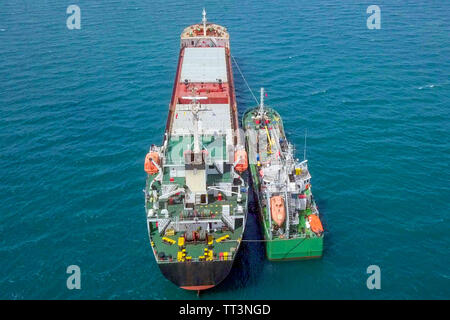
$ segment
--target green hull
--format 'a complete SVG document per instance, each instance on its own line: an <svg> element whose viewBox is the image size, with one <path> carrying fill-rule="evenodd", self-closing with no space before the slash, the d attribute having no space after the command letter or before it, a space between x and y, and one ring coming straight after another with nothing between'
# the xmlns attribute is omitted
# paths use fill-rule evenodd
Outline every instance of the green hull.
<svg viewBox="0 0 450 320"><path fill-rule="evenodd" d="M271 223L268 218L265 205L263 205L262 196L260 193L259 169L254 158L255 150L251 149L248 138L246 142L249 155L249 168L253 184L253 188L259 208L259 219L261 224L264 237L267 257L269 260L280 261L287 260L304 259L321 258L323 251L323 233L319 236L315 234L308 228L306 228L306 222L307 216L311 211L306 210L300 215L299 220L298 229L291 232L296 236L285 239L278 237L273 237L271 230ZM275 119L280 128L281 138L285 138L283 126L280 115L274 109L265 107L265 109L270 118ZM243 127L247 129L255 125L251 119L252 113L257 109L249 109L243 116Z"/></svg>
<svg viewBox="0 0 450 320"><path fill-rule="evenodd" d="M280 240L271 240L266 243L266 254L268 259L274 261L288 260L307 259L319 258L322 256L323 248L323 238L296 238L298 239Z"/></svg>

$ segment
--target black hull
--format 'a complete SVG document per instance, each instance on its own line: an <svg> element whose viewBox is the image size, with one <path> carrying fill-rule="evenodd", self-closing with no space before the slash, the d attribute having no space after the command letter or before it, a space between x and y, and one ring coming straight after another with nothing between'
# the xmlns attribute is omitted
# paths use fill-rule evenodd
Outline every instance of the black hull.
<svg viewBox="0 0 450 320"><path fill-rule="evenodd" d="M215 261L193 262L169 263L162 263L158 264L161 271L165 277L179 287L189 290L204 290L216 286L226 278L230 272L233 264L233 260L228 261Z"/></svg>

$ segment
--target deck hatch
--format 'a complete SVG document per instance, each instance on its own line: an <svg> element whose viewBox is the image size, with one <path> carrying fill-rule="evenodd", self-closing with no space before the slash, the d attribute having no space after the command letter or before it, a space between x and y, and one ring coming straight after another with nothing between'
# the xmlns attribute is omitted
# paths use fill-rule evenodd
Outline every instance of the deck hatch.
<svg viewBox="0 0 450 320"><path fill-rule="evenodd" d="M202 105L206 110L199 113L199 131L201 135L227 134L231 134L231 114L229 104L206 104ZM171 134L180 135L187 135L193 133L193 127L192 112L184 105L177 104L176 109L176 115L173 121L172 130Z"/></svg>
<svg viewBox="0 0 450 320"><path fill-rule="evenodd" d="M180 80L182 82L186 79L191 82L196 82L215 83L220 79L224 82L228 82L227 75L225 52L225 48L221 47L222 48L185 48Z"/></svg>

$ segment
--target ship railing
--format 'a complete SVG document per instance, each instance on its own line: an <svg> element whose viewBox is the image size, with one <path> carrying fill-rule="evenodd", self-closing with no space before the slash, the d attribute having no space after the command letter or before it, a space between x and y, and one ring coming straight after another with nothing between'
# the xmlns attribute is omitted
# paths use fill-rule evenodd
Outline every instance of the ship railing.
<svg viewBox="0 0 450 320"><path fill-rule="evenodd" d="M292 234L290 238L294 239L299 238L306 238L306 233L302 233L300 234Z"/></svg>
<svg viewBox="0 0 450 320"><path fill-rule="evenodd" d="M214 214L214 217L210 216L183 216L179 216L178 215L180 224L183 223L196 223L200 221L205 222L210 222L212 223L220 221L220 218L222 214L221 212L217 214Z"/></svg>
<svg viewBox="0 0 450 320"><path fill-rule="evenodd" d="M295 234L290 236L290 239L295 238L308 238L306 237L313 238L317 238L321 237L319 236L314 233L310 234L312 235L308 235L305 233L301 233L299 234Z"/></svg>
<svg viewBox="0 0 450 320"><path fill-rule="evenodd" d="M312 206L311 210L313 214L314 214L318 215L319 213L319 212L316 206Z"/></svg>
<svg viewBox="0 0 450 320"><path fill-rule="evenodd" d="M165 159L164 163L164 167L176 166L185 165L186 163L186 162L183 157L175 160L173 159ZM215 160L220 161L224 160L220 157L217 157L217 156L213 158L211 155L207 155L204 159L205 160L205 164L210 165L212 165L214 161Z"/></svg>
<svg viewBox="0 0 450 320"><path fill-rule="evenodd" d="M216 257L210 260L202 260L197 257L197 258L192 257L191 260L187 261L177 261L177 259L176 258L171 261L166 259L162 260L158 260L158 263L182 263L201 262L206 262L225 261L231 261L234 259L235 255L236 254L231 254L233 255L228 256L227 260L220 259L219 257Z"/></svg>

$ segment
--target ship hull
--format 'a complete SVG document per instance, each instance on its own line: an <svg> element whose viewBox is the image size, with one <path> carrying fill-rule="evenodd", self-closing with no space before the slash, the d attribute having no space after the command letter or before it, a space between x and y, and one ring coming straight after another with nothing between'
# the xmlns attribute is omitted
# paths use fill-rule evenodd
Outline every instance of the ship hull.
<svg viewBox="0 0 450 320"><path fill-rule="evenodd" d="M323 238L296 238L298 239L280 240L273 240L266 243L266 254L268 259L272 261L293 260L299 260L316 259L322 257L323 247Z"/></svg>
<svg viewBox="0 0 450 320"><path fill-rule="evenodd" d="M245 147L240 135L228 34L225 27L206 22L206 15L204 11L204 24L196 24L185 28L181 35L181 46L164 136L161 146L152 146L146 158L145 169L148 174L145 190L148 233L154 256L162 274L175 285L183 289L199 291L209 289L223 282L230 272L239 249L246 223L248 182L246 155L236 162L236 157Z"/></svg>
<svg viewBox="0 0 450 320"><path fill-rule="evenodd" d="M231 270L233 265L233 261L213 261L209 262L199 262L177 263L163 263L158 264L161 271L164 276L180 288L187 290L205 290L216 286L223 281L227 277Z"/></svg>
<svg viewBox="0 0 450 320"><path fill-rule="evenodd" d="M264 217L266 214L266 207L262 205L262 201L260 191L259 173L256 164L249 164L250 175L252 180L253 190L257 200L259 212L258 213L258 219L262 227L265 242L266 256L269 261L274 261L304 260L321 258L323 254L323 237L284 239L270 239L270 227ZM252 110L248 110L243 117L243 122L245 122L245 117L249 115ZM248 141L246 141L247 145L247 150L249 150ZM286 138L283 131L283 138Z"/></svg>

